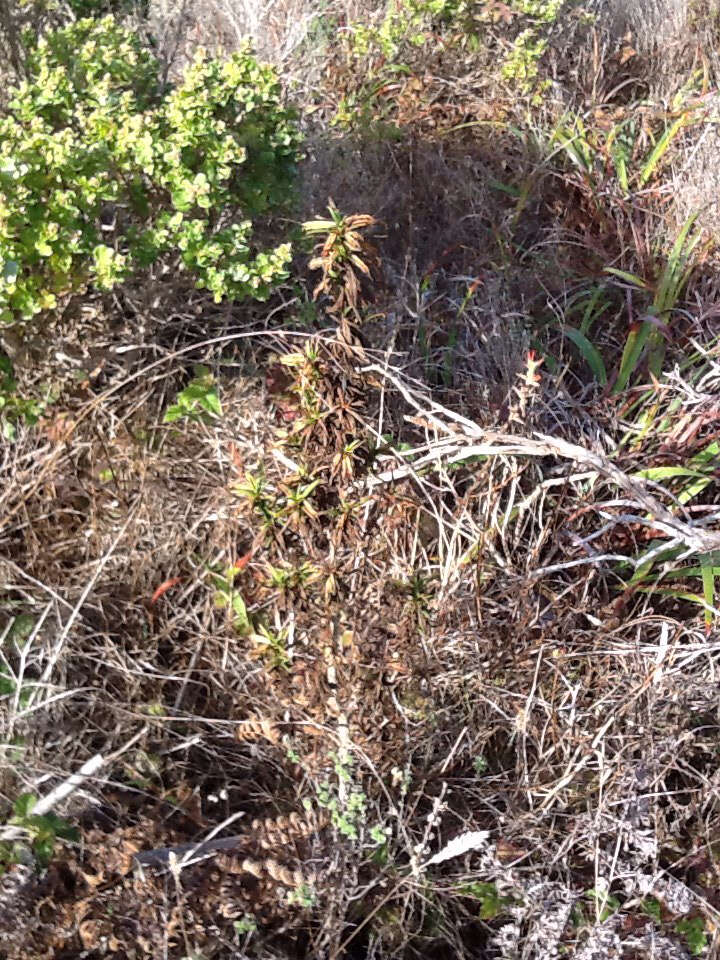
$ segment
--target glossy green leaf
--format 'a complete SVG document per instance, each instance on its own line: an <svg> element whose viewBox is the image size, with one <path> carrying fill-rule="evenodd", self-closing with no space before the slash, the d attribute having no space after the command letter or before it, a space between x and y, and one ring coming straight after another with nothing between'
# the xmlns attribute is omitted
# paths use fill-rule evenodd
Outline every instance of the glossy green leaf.
<svg viewBox="0 0 720 960"><path fill-rule="evenodd" d="M600 354L596 348L583 333L576 329L566 327L563 332L576 346L587 363L598 383L604 387L607 383L607 375L604 363Z"/></svg>
<svg viewBox="0 0 720 960"><path fill-rule="evenodd" d="M612 267L606 267L604 272L617 277L641 289L647 289L647 285L645 281L637 275Z"/></svg>
<svg viewBox="0 0 720 960"><path fill-rule="evenodd" d="M22 793L16 800L14 804L14 813L16 818L24 819L30 816L37 802L37 796L29 793Z"/></svg>
<svg viewBox="0 0 720 960"><path fill-rule="evenodd" d="M696 470L685 467L675 466L664 466L644 469L633 474L634 478L656 481L661 481L678 477L697 477L707 479L706 475Z"/></svg>

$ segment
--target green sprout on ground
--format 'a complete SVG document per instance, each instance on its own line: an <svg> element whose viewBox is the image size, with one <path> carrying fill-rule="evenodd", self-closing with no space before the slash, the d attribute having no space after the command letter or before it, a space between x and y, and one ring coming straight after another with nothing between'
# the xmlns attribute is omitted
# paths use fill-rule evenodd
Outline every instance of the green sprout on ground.
<svg viewBox="0 0 720 960"><path fill-rule="evenodd" d="M80 839L77 830L64 820L50 812L39 815L32 813L39 799L34 794L25 793L16 799L13 810L14 815L8 822L8 826L16 828L27 836L31 853L38 866L43 868L48 866L56 849L58 839L76 842ZM4 871L11 864L23 862L26 845L21 841L3 841L0 845L0 872Z"/></svg>
<svg viewBox="0 0 720 960"><path fill-rule="evenodd" d="M199 422L207 422L222 416L222 410L213 375L206 366L198 364L194 366L194 377L187 387L179 392L175 403L168 408L163 419L163 423L173 423L183 419Z"/></svg>

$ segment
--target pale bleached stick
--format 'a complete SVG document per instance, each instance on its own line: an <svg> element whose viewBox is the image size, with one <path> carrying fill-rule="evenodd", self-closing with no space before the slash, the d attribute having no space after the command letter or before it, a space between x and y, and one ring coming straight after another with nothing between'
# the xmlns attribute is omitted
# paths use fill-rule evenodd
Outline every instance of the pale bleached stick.
<svg viewBox="0 0 720 960"><path fill-rule="evenodd" d="M44 797L38 800L32 810L33 815L44 815L51 811L55 806L75 792L86 781L97 774L104 765L115 760L129 749L147 733L150 726L146 725L120 748L105 757L98 753L85 762L77 772L73 774L60 784Z"/></svg>
<svg viewBox="0 0 720 960"><path fill-rule="evenodd" d="M56 787L48 794L37 802L31 811L34 816L41 816L51 811L56 805L76 791L87 779L95 775L105 763L105 758L100 754L96 754L83 764L79 770Z"/></svg>

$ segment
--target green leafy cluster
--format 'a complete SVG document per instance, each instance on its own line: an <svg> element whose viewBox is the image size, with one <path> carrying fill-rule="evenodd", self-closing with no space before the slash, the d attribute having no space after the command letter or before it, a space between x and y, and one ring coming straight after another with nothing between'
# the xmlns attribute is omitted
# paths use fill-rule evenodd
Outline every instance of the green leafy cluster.
<svg viewBox="0 0 720 960"><path fill-rule="evenodd" d="M117 15L135 13L147 14L148 0L18 0L18 12L28 13L37 18L49 14L53 16L56 22L63 17L67 18L68 10L76 20L85 17L98 17L108 14Z"/></svg>
<svg viewBox="0 0 720 960"><path fill-rule="evenodd" d="M31 851L38 866L47 867L53 856L58 838L73 841L79 841L79 832L65 821L52 813L37 815L33 813L38 798L31 794L24 794L16 799L13 812L14 816L9 820L9 826L18 828L25 832L29 838ZM0 846L0 874L8 865L23 861L23 844L4 842Z"/></svg>
<svg viewBox="0 0 720 960"><path fill-rule="evenodd" d="M31 615L24 612L13 617L9 625L3 633L4 639L3 647L6 649L12 646L19 650L21 645L32 635L36 625L36 619ZM18 691L18 680L12 673L6 659L0 666L0 697L13 696L18 693L18 705L23 709L30 701L32 689L32 685L28 683L21 683Z"/></svg>
<svg viewBox="0 0 720 960"><path fill-rule="evenodd" d="M163 418L163 423L172 423L185 418L193 421L204 422L213 418L222 416L222 409L213 375L205 365L197 364L194 368L195 376L187 386L178 393L176 403L169 406Z"/></svg>
<svg viewBox="0 0 720 960"><path fill-rule="evenodd" d="M377 51L381 52L386 59L391 60L397 57L403 44L408 43L417 47L425 45L429 38L428 32L436 25L445 24L453 24L462 19L466 19L474 5L473 0L392 0L383 18L378 24L370 26L360 21L353 24L353 52L360 56Z"/></svg>
<svg viewBox="0 0 720 960"><path fill-rule="evenodd" d="M6 355L0 353L0 435L7 440L13 439L18 421L33 425L37 422L43 411L43 403L36 399L24 397L18 392L11 361Z"/></svg>
<svg viewBox="0 0 720 960"><path fill-rule="evenodd" d="M514 897L501 895L495 883L475 881L462 887L460 892L465 896L471 897L479 902L479 917L484 920L491 920L506 912L508 908L518 903Z"/></svg>
<svg viewBox="0 0 720 960"><path fill-rule="evenodd" d="M176 88L163 87L159 64L134 35L109 18L81 20L40 40L28 55L29 77L11 93L9 111L0 121L0 321L10 323L54 308L62 297L91 283L105 290L166 254L179 253L180 264L194 274L198 286L209 289L216 297L267 299L273 285L285 276L291 252L289 243L261 250L253 220L283 207L291 198L300 139L292 112L283 107L278 79L271 68L259 64L246 48L222 63L200 52Z"/></svg>
<svg viewBox="0 0 720 960"><path fill-rule="evenodd" d="M149 0L67 0L68 5L76 18L96 17L111 13L116 15L131 14L136 13L144 17L148 15Z"/></svg>
<svg viewBox="0 0 720 960"><path fill-rule="evenodd" d="M512 48L503 65L502 74L505 79L518 83L523 92L530 92L538 76L539 70L539 63L547 48L547 39L540 34L536 28L529 26L526 30L522 31L516 39Z"/></svg>
<svg viewBox="0 0 720 960"><path fill-rule="evenodd" d="M390 0L382 19L371 25L361 21L351 25L351 53L355 58L382 55L385 73L409 72L407 65L397 61L411 55L412 48L433 49L441 36L443 48L454 45L467 46L473 51L483 47L497 51L499 58L499 76L520 92L539 101L549 81L540 82L540 63L548 48L550 32L569 0L509 0L505 3L484 3L479 0ZM344 125L352 125L353 104L342 102L337 122ZM371 86L359 99L374 97ZM375 82L376 89L383 85Z"/></svg>
<svg viewBox="0 0 720 960"><path fill-rule="evenodd" d="M241 936L254 933L258 928L258 923L254 916L250 914L244 914L237 920L233 921L233 925L236 932L239 936Z"/></svg>
<svg viewBox="0 0 720 960"><path fill-rule="evenodd" d="M17 679L14 677L5 665L0 664L0 698L5 697L15 697L17 694L17 703L20 709L23 710L30 704L33 690L32 684L18 683Z"/></svg>
<svg viewBox="0 0 720 960"><path fill-rule="evenodd" d="M530 17L540 22L549 23L555 22L562 8L565 4L567 0L514 0L510 5L511 9Z"/></svg>
<svg viewBox="0 0 720 960"><path fill-rule="evenodd" d="M325 781L319 785L317 792L317 804L328 812L332 824L341 835L352 841L358 841L367 821L367 810L368 798L361 788L353 780L354 758L344 749L338 754L333 756L336 782Z"/></svg>
<svg viewBox="0 0 720 960"><path fill-rule="evenodd" d="M566 0L513 0L510 6L513 16L518 15L528 24L516 37L502 67L502 77L518 88L524 94L534 93L533 102L537 104L541 101L543 92L549 84L549 79L539 83L540 63L547 50L549 41L549 30L559 18L562 9L566 4Z"/></svg>
<svg viewBox="0 0 720 960"><path fill-rule="evenodd" d="M691 918L684 918L677 923L675 928L677 933L681 934L685 939L692 956L700 956L706 949L708 945L708 941L704 923L701 917L696 916Z"/></svg>
<svg viewBox="0 0 720 960"><path fill-rule="evenodd" d="M282 671L288 670L292 666L288 648L288 639L286 630L274 630L264 622L261 615L250 612L241 591L236 585L236 581L245 565L240 561L229 566L207 565L207 570L214 589L213 603L216 608L226 610L233 627L240 636L247 637L253 644L253 654L263 658L268 669ZM269 565L271 571L276 570ZM277 573L285 573L277 569Z"/></svg>

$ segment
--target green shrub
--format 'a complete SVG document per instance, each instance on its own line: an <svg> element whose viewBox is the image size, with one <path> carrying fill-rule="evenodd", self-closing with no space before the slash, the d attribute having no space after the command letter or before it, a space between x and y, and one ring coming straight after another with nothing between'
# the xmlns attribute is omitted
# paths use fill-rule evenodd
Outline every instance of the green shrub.
<svg viewBox="0 0 720 960"><path fill-rule="evenodd" d="M101 16L105 14L119 15L137 13L144 17L148 15L149 0L67 0L68 5L76 18Z"/></svg>
<svg viewBox="0 0 720 960"><path fill-rule="evenodd" d="M3 72L4 87L0 94L4 95L8 84L29 78L27 59L28 51L37 44L39 38L55 30L63 28L80 19L90 17L97 18L107 15L112 15L118 18L131 18L134 25L139 26L143 24L148 42L152 44L154 40L147 31L149 14L149 0L5 0L0 6L0 68Z"/></svg>
<svg viewBox="0 0 720 960"><path fill-rule="evenodd" d="M179 252L180 264L216 297L266 299L274 283L285 276L291 253L289 243L263 250L253 220L283 207L291 198L299 138L292 113L281 106L279 82L271 68L259 65L246 48L224 62L208 59L201 51L177 88L162 87L159 65L133 35L107 18L81 21L44 37L28 55L31 78L13 90L7 116L0 120L0 321L8 323L55 308L60 298L91 283L105 290L166 254Z"/></svg>
<svg viewBox="0 0 720 960"><path fill-rule="evenodd" d="M13 439L16 431L16 424L23 421L31 425L35 424L43 413L44 402L35 398L22 396L18 391L11 360L4 354L0 352L0 437L7 440ZM2 691L2 685L0 681L0 694Z"/></svg>

